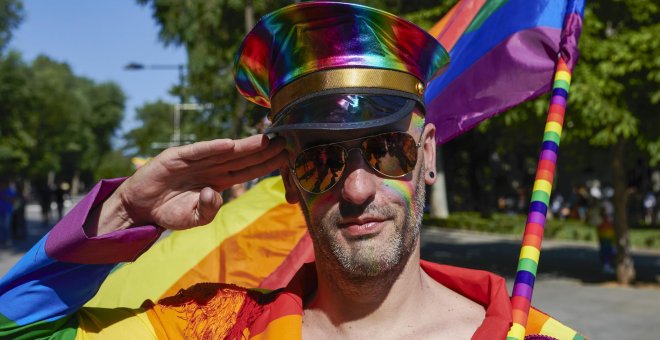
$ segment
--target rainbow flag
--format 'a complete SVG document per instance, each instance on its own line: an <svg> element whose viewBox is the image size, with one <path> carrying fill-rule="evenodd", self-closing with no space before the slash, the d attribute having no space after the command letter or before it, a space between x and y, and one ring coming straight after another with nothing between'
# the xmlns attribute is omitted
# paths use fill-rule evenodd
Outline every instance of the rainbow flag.
<svg viewBox="0 0 660 340"><path fill-rule="evenodd" d="M560 53L572 71L578 56L577 42L581 31L585 0L461 0L435 25L429 30L449 52L450 64L444 73L430 83L425 94L427 106L427 121L434 123L438 128L436 137L439 143L443 143L468 130L485 120L518 104L549 91L552 86L557 59Z"/></svg>

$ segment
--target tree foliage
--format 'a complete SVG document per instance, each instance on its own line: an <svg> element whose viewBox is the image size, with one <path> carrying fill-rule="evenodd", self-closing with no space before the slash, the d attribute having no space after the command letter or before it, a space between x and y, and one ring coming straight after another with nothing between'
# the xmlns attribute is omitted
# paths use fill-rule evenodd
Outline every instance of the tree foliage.
<svg viewBox="0 0 660 340"><path fill-rule="evenodd" d="M655 1L623 1L612 0L596 2L586 8L583 36L580 47L582 52L580 63L574 72L576 81L571 94L571 108L580 113L571 120L573 127L568 137L579 140L586 139L594 146L609 146L617 143L620 138L633 142L644 151L648 152L652 162L657 164L660 160L658 127L660 123L657 107L660 97L660 39L660 6Z"/></svg>
<svg viewBox="0 0 660 340"><path fill-rule="evenodd" d="M66 63L57 62L45 56L39 56L30 64L25 63L18 52L11 52L0 58L0 159L0 175L32 179L44 178L51 171L62 174L62 180L70 180L76 172L90 179L104 155L112 150L111 140L123 117L125 96L119 86L113 83L96 83L89 79L75 75Z"/></svg>
<svg viewBox="0 0 660 340"><path fill-rule="evenodd" d="M174 109L173 105L160 100L155 102L145 104L136 110L136 119L141 121L142 127L131 130L125 136L127 145L134 149L131 153L144 156L155 156L160 150L151 147L153 142L166 142L170 140L172 129L172 114Z"/></svg>
<svg viewBox="0 0 660 340"><path fill-rule="evenodd" d="M22 20L24 15L22 2L19 0L0 0L0 53L5 49L12 36L12 30L18 26Z"/></svg>
<svg viewBox="0 0 660 340"><path fill-rule="evenodd" d="M607 186L614 187L615 221L620 264L626 263L627 269L619 271L619 278L623 283L635 280L629 253L628 231L629 218L627 214L630 193L649 191L648 180L644 183L635 177L643 177L642 173L660 162L660 116L657 109L660 98L660 19L659 7L655 1L608 0L587 3L580 45L580 58L573 74L573 83L570 91L558 163L554 192L569 195L572 188L584 184L587 179L599 179ZM514 195L517 187L531 188L549 97L546 95L501 114L447 145L446 159L449 166L448 176L458 181L448 183L455 205L479 210L482 204L470 206L465 202L477 202L484 197L491 199L487 206L494 206L492 191L499 196ZM501 178L502 169L507 169L508 175Z"/></svg>

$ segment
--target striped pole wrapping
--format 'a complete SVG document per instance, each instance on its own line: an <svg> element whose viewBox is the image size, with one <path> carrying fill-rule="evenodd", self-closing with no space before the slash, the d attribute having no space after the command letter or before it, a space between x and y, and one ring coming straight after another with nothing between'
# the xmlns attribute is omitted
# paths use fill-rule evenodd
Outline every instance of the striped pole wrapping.
<svg viewBox="0 0 660 340"><path fill-rule="evenodd" d="M566 105L571 79L571 72L562 57L560 55L556 68L550 105L545 127L543 141L532 194L516 275L511 298L512 308L513 324L507 336L507 340L523 340L528 317L537 270L548 206L554 178L557 157Z"/></svg>

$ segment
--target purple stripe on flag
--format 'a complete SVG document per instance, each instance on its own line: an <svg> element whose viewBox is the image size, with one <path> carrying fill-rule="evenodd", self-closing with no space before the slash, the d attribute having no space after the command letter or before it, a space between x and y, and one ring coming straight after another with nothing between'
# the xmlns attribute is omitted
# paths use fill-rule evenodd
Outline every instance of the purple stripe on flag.
<svg viewBox="0 0 660 340"><path fill-rule="evenodd" d="M428 98L427 107L427 119L436 125L438 142L443 143L473 127L485 119L550 90L551 86L550 80L554 71L558 45L561 33L558 29L541 27L518 32L507 39L483 56L434 98Z"/></svg>
<svg viewBox="0 0 660 340"><path fill-rule="evenodd" d="M557 154L554 151L550 150L543 150L540 156L541 160L547 160L553 162L551 163L556 163L557 158Z"/></svg>
<svg viewBox="0 0 660 340"><path fill-rule="evenodd" d="M561 96L553 96L551 99L550 105L558 104L559 105L563 107L567 106L566 105L566 98Z"/></svg>
<svg viewBox="0 0 660 340"><path fill-rule="evenodd" d="M542 225L544 225L545 221L545 214L542 214L538 212L529 212L526 224L532 223L536 223Z"/></svg>
<svg viewBox="0 0 660 340"><path fill-rule="evenodd" d="M83 226L91 210L105 199L122 183L124 179L112 179L99 182L60 222L55 225L49 234L44 247L46 252L51 258L64 262L84 264L101 264L133 261L142 253L147 250L150 245L158 239L163 229L155 226L140 226L110 233L100 236L88 237L83 230Z"/></svg>
<svg viewBox="0 0 660 340"><path fill-rule="evenodd" d="M532 287L525 283L519 283L514 286L512 296L519 296L527 298L529 300L531 300L532 293L533 289Z"/></svg>

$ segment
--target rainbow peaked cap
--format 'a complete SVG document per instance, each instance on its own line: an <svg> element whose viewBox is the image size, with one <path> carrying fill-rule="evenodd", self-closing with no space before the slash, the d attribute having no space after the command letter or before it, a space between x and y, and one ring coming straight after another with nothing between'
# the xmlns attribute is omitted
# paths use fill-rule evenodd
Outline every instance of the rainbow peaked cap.
<svg viewBox="0 0 660 340"><path fill-rule="evenodd" d="M362 5L333 2L306 2L288 6L264 16L246 37L238 51L235 61L235 80L239 92L249 100L259 105L271 108L271 116L275 114L293 101L305 95L340 88L382 88L414 93L418 96L423 96L424 86L448 63L449 57L447 52L435 38L419 27L392 14ZM412 85L405 88L400 88L402 83ZM405 82L412 78L413 82Z"/></svg>

